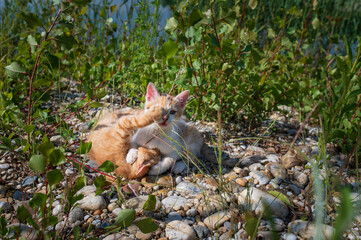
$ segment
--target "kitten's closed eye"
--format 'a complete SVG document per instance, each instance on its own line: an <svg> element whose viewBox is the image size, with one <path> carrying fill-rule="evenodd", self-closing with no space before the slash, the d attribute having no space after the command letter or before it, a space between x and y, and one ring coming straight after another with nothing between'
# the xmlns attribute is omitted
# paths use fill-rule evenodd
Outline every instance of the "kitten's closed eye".
<svg viewBox="0 0 361 240"><path fill-rule="evenodd" d="M177 111L173 110L172 111L171 109L170 114L176 114Z"/></svg>

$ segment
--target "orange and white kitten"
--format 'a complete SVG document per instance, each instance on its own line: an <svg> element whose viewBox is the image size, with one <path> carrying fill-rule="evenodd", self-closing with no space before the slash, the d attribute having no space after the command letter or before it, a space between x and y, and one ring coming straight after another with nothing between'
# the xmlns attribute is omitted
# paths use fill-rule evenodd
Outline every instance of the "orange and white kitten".
<svg viewBox="0 0 361 240"><path fill-rule="evenodd" d="M88 157L100 165L107 160L113 161L112 162L119 167L115 170L116 174L129 179L139 178L145 175L153 165L160 161L160 153L157 149L143 148L140 147L135 161L131 164L127 163L126 158L130 145L131 138L135 130L145 127L157 121L161 121L162 117L165 113L161 106L155 104L150 107L148 111L136 110L128 108L115 112L107 112L101 115L97 124L87 140L92 142L92 147L88 154Z"/></svg>
<svg viewBox="0 0 361 240"><path fill-rule="evenodd" d="M159 105L165 110L161 119L143 128L137 130L131 141L131 148L126 156L127 163L131 164L136 161L138 153L137 147L140 146L152 149L153 148L159 149L162 155L162 160L153 166L148 173L150 175L157 175L165 172L172 167L176 160L178 160L182 157L177 153L185 153L184 148L191 153L190 156L199 157L203 144L203 139L201 134L192 123L188 121L183 115L184 108L189 96L189 91L184 91L176 96L172 96L167 94L160 94L153 83L149 83L147 89L145 107L144 113L146 113L152 109L152 107Z"/></svg>

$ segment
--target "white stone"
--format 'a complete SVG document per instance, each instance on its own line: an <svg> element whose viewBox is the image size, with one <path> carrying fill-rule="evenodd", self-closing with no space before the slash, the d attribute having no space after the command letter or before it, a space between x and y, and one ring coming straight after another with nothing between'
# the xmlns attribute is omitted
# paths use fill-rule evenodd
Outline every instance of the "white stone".
<svg viewBox="0 0 361 240"><path fill-rule="evenodd" d="M196 235L193 229L188 225L180 221L176 220L177 221L173 221L168 224L165 230L166 237L170 240L191 240L196 239Z"/></svg>
<svg viewBox="0 0 361 240"><path fill-rule="evenodd" d="M196 196L201 192L200 188L196 185L192 183L186 182L182 182L178 184L176 188L176 191L184 195L191 196Z"/></svg>
<svg viewBox="0 0 361 240"><path fill-rule="evenodd" d="M94 211L99 209L103 209L106 208L106 203L105 199L101 196L87 196L85 197L79 201L78 202L80 208L86 210L90 210Z"/></svg>
<svg viewBox="0 0 361 240"><path fill-rule="evenodd" d="M179 196L171 196L162 200L162 203L166 209L169 208L183 207L187 202L187 199Z"/></svg>

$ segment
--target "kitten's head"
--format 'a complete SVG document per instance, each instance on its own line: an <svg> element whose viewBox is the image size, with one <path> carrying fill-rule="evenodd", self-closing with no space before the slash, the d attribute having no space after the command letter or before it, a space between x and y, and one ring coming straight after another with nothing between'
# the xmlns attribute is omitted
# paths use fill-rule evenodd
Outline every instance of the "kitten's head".
<svg viewBox="0 0 361 240"><path fill-rule="evenodd" d="M144 176L147 172L148 174L149 169L156 164L161 160L161 154L159 150L157 149L150 149L142 147L139 147L138 150L138 157L135 164L137 164L137 171L136 175L139 177Z"/></svg>
<svg viewBox="0 0 361 240"><path fill-rule="evenodd" d="M145 107L145 111L153 105L157 104L161 106L165 111L165 113L160 121L157 122L159 126L164 127L171 126L172 121L179 119L182 115L187 101L189 96L189 91L187 90L182 92L176 96L172 96L167 94L160 94L153 83L149 83L147 89Z"/></svg>

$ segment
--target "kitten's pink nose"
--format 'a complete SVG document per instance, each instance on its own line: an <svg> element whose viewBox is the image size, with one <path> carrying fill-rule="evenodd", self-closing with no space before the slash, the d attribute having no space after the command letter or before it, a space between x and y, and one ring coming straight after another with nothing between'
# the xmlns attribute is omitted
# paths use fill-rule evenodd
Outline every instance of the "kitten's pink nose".
<svg viewBox="0 0 361 240"><path fill-rule="evenodd" d="M165 122L170 118L168 117L170 116L166 115L162 117L163 122Z"/></svg>

